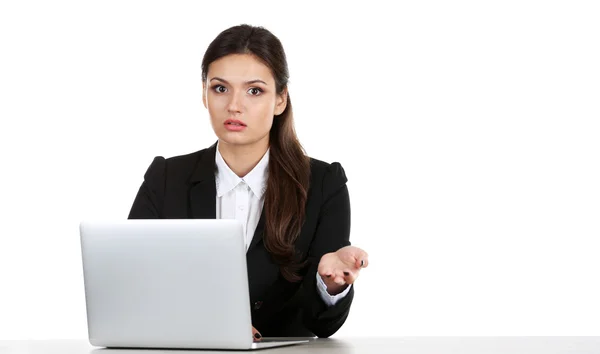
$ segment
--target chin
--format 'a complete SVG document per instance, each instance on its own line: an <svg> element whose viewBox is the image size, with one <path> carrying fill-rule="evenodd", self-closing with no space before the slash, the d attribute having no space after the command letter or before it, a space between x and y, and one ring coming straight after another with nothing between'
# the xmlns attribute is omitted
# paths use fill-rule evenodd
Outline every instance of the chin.
<svg viewBox="0 0 600 354"><path fill-rule="evenodd" d="M249 145L254 144L259 142L263 139L259 137L252 137L245 134L241 134L238 132L232 132L224 131L217 134L218 139L223 142L232 145L242 146L243 145Z"/></svg>
<svg viewBox="0 0 600 354"><path fill-rule="evenodd" d="M223 132L217 135L217 136L219 140L225 143L232 145L245 145L250 144L254 142L253 139L238 133Z"/></svg>

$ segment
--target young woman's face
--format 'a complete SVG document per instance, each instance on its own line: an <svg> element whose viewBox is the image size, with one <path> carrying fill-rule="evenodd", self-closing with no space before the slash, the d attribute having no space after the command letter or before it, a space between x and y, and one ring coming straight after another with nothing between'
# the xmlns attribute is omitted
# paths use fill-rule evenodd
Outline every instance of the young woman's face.
<svg viewBox="0 0 600 354"><path fill-rule="evenodd" d="M286 92L278 96L275 89L275 82L270 69L255 57L249 54L232 54L221 58L211 63L208 70L207 79L203 86L203 104L208 109L212 126L219 140L235 145L248 145L260 142L268 142L270 129L273 123L274 116L282 113L285 108L287 99Z"/></svg>

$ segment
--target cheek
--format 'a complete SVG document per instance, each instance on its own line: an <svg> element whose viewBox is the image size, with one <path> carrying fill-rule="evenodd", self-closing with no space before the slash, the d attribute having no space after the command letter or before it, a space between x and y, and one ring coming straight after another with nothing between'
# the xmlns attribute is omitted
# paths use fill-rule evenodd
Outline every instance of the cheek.
<svg viewBox="0 0 600 354"><path fill-rule="evenodd" d="M263 117L267 117L271 118L274 114L274 104L275 103L270 100L265 100L255 105L255 111Z"/></svg>
<svg viewBox="0 0 600 354"><path fill-rule="evenodd" d="M256 111L258 120L262 123L261 126L269 130L272 124L274 112L274 107L272 103L270 102L263 102L265 103L261 103L260 107L257 107Z"/></svg>
<svg viewBox="0 0 600 354"><path fill-rule="evenodd" d="M207 98L207 105L209 113L212 117L216 114L224 109L225 109L226 103L225 105L225 100L219 97L214 97L209 94Z"/></svg>
<svg viewBox="0 0 600 354"><path fill-rule="evenodd" d="M221 99L217 96L213 95L210 91L207 95L207 101L209 106L213 106L217 104Z"/></svg>

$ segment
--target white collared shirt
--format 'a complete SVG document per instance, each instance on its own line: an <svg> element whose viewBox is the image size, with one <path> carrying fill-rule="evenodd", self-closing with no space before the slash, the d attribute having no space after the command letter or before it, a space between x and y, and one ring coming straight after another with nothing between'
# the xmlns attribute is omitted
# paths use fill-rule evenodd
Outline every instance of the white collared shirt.
<svg viewBox="0 0 600 354"><path fill-rule="evenodd" d="M232 171L224 160L219 150L218 142L215 159L217 170L215 174L216 189L217 193L216 198L216 219L237 219L242 223L245 237L246 251L248 249L259 221L264 203L264 193L266 189L266 184L268 176L269 149L255 167L245 176L241 178ZM328 293L325 284L317 272L317 283L320 295L324 302L330 306L334 305L349 292L351 284L342 293L333 296Z"/></svg>
<svg viewBox="0 0 600 354"><path fill-rule="evenodd" d="M242 223L245 237L246 251L248 249L261 215L264 202L264 194L266 187L266 182L268 173L269 149L256 166L245 176L241 178L234 173L226 163L220 153L218 145L215 158L217 169L215 177L217 195L216 196L216 219L236 219Z"/></svg>

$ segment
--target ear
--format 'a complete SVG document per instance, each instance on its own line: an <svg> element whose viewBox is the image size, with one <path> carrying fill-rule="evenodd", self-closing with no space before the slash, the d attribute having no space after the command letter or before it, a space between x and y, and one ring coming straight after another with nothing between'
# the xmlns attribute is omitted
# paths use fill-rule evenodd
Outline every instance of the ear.
<svg viewBox="0 0 600 354"><path fill-rule="evenodd" d="M205 108L209 108L207 106L207 99L206 82L204 81L202 85L202 98L203 104Z"/></svg>
<svg viewBox="0 0 600 354"><path fill-rule="evenodd" d="M282 114L285 110L287 106L288 89L284 88L281 94L277 95L276 103L274 112L276 116Z"/></svg>

